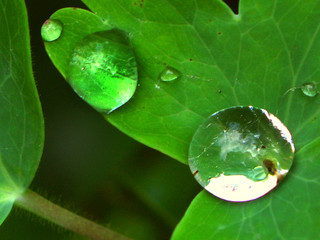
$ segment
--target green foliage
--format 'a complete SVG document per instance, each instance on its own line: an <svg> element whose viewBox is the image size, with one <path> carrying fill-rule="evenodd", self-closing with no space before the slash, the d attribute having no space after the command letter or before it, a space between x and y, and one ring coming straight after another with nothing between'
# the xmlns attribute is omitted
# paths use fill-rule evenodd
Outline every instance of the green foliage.
<svg viewBox="0 0 320 240"><path fill-rule="evenodd" d="M216 0L209 1L155 0L144 1L114 0L84 0L88 7L101 18L101 24L93 25L91 29L88 24L64 30L65 37L46 45L49 55L62 74L66 77L68 58L64 46L69 46L67 50L85 35L94 32L96 28L107 28L113 27L128 32L136 55L139 69L139 87L134 96L127 104L106 117L111 123L130 136L149 146L159 150L182 162L187 163L188 148L191 138L198 126L211 114L221 109L233 106L246 106L251 105L266 109L277 116L291 131L297 152L294 165L287 178L276 190L261 199L247 203L236 204L221 201L203 192L195 200L174 234L174 239L183 239L187 231L193 226L194 232L189 234L196 239L209 239L219 234L220 239L226 239L232 235L239 233L239 239L245 239L249 231L252 238L294 238L308 231L307 239L315 236L315 227L320 224L315 220L319 212L319 204L314 200L318 198L319 182L314 174L320 169L316 162L319 153L314 149L318 148L320 121L320 99L306 96L300 91L287 91L299 87L307 82L316 82L320 78L319 61L320 1L308 2L243 0L240 3L239 15L235 15L222 1ZM182 73L178 80L168 83L159 81L159 75L168 65ZM66 25L70 24L71 10L61 10L52 15ZM77 34L79 28L87 28L87 33ZM301 224L297 221L302 218L308 220ZM288 223L288 216L295 221ZM94 19L97 15L91 15L90 19ZM315 209L312 213L307 209ZM263 228L263 231L253 230Z"/></svg>
<svg viewBox="0 0 320 240"><path fill-rule="evenodd" d="M102 24L88 24L88 18L80 18L79 25L64 30L65 37L53 43L45 44L53 62L65 77L69 58L65 46L69 46L68 50L85 34L83 29L87 30L86 34L93 32L98 28L108 29L107 25L129 32L138 61L140 87L131 101L123 107L107 117L110 122L132 137L181 161L186 163L188 146L193 133L206 117L220 109L236 105L251 105L264 108L278 116L291 131L298 148L318 137L318 133L310 128L304 128L308 125L319 126L319 119L313 120L319 114L318 99L307 98L298 92L285 93L289 89L317 78L316 54L311 54L317 51L316 41L318 26L314 19L317 14L318 1L306 4L298 3L292 6L290 1L242 1L240 7L240 15L235 15L223 2L216 0L208 2L178 1L179 0L135 2L137 1L87 0L86 4L101 17ZM159 75L165 68L164 64L174 67L182 73L180 81L160 84L160 88L156 87ZM60 10L51 17L61 20L68 27L72 20L72 11ZM292 26L299 26L299 31L294 30ZM97 17L92 15L92 19Z"/></svg>
<svg viewBox="0 0 320 240"><path fill-rule="evenodd" d="M266 109L277 116L291 131L297 151L293 165L286 179L274 190L263 198L248 203L234 203L222 201L203 191L197 196L174 232L172 239L296 239L316 239L320 221L319 188L320 126L320 96L308 97L301 92L301 85L310 82L318 83L320 78L319 61L320 1L241 0L239 15L235 15L221 0L202 1L166 0L82 0L95 14L85 10L72 8L61 9L52 15L50 19L58 19L63 25L63 31L59 39L45 43L46 49L54 64L64 77L68 78L68 69L74 47L82 39L91 33L117 28L128 33L137 59L140 85L132 99L122 107L104 117L122 131L135 139L186 164L190 141L197 128L214 112L232 106L253 106ZM0 93L0 223L7 216L15 199L30 183L38 165L43 143L43 121L31 71L29 41L26 13L23 1L0 0ZM141 189L146 188L151 193L154 187L147 184L139 189L140 181L147 183L152 178L145 174L139 179L139 174L131 178L124 174L121 179L132 184L131 189L164 219L172 225L176 222L175 208L171 206L162 210L160 206L165 202L171 202L167 195L160 201L155 193L146 196ZM159 75L169 68L175 69L181 74L178 79L170 82L159 82ZM166 171L165 167L154 174L160 177ZM122 222L123 217L119 213L117 221Z"/></svg>
<svg viewBox="0 0 320 240"><path fill-rule="evenodd" d="M15 1L5 0L0 0L0 62L0 150L0 224L5 219L11 209L13 202L29 185L35 174L41 156L44 138L43 130L44 130L42 113L32 73L30 49L30 42L29 38L27 16L24 1L20 0Z"/></svg>
<svg viewBox="0 0 320 240"><path fill-rule="evenodd" d="M264 197L251 202L239 203L226 202L216 198L204 191L199 194L192 202L184 217L175 230L172 240L189 239L199 240L206 239L295 239L316 239L319 235L320 217L319 219L320 207L319 200L320 196L319 185L319 172L320 164L318 160L320 157L320 141L319 139L299 149L296 155L293 168L284 181L277 187Z"/></svg>

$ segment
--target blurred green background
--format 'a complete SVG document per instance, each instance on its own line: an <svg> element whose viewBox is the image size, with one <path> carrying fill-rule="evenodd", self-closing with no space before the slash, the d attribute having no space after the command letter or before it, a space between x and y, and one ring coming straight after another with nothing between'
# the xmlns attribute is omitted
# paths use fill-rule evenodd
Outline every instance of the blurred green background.
<svg viewBox="0 0 320 240"><path fill-rule="evenodd" d="M80 0L58 0L54 1L42 0L26 0L29 18L34 73L37 84L45 120L45 133L46 137L43 155L38 171L30 188L56 203L135 239L169 239L174 227L182 217L184 212L193 198L201 189L194 179L188 167L127 137L104 120L102 116L79 98L59 74L50 61L45 51L40 34L41 25L55 11L64 7L77 7L86 8ZM35 240L40 239L51 240L84 239L18 208L14 207L10 215L0 228L0 240ZM235 7L237 1L230 1Z"/></svg>

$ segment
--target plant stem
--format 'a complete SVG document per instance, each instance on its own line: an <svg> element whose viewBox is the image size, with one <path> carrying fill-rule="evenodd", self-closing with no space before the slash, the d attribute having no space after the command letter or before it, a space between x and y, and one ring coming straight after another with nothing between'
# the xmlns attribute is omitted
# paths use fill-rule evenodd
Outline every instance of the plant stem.
<svg viewBox="0 0 320 240"><path fill-rule="evenodd" d="M93 222L59 206L53 203L34 192L30 190L28 190L18 198L15 202L16 205L33 213L39 216L64 228L79 234L93 240L128 240L130 239L107 228Z"/></svg>

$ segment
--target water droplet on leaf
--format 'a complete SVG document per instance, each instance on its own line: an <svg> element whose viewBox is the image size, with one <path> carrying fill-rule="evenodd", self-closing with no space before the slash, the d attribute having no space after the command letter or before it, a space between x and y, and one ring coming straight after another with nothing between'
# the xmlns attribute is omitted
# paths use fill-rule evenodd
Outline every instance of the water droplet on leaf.
<svg viewBox="0 0 320 240"><path fill-rule="evenodd" d="M47 19L42 26L41 31L41 35L44 41L52 41L56 40L61 36L63 28L63 24L58 20L52 19Z"/></svg>
<svg viewBox="0 0 320 240"><path fill-rule="evenodd" d="M278 118L264 110L249 106L251 107L234 107L222 110L215 113L206 120L198 129L192 139L189 150L189 165L192 173L198 172L195 176L196 180L208 191L219 198L230 201L239 202L253 200L262 196L277 186L278 182L287 174L293 162L294 148L291 135L287 128L281 122Z"/></svg>
<svg viewBox="0 0 320 240"><path fill-rule="evenodd" d="M137 66L134 53L125 34L119 31L113 30L110 31L94 33L84 38L75 48L71 60L69 70L68 81L78 95L98 111L103 112L110 112L125 104L133 95L137 86Z"/></svg>
<svg viewBox="0 0 320 240"><path fill-rule="evenodd" d="M318 91L316 84L312 83L306 83L301 86L301 88L302 92L307 96L312 97L316 96L319 92Z"/></svg>
<svg viewBox="0 0 320 240"><path fill-rule="evenodd" d="M166 66L166 69L162 71L160 75L160 79L163 81L167 81L166 82L175 80L179 78L181 74L180 73L179 71L174 68L168 66L167 68Z"/></svg>

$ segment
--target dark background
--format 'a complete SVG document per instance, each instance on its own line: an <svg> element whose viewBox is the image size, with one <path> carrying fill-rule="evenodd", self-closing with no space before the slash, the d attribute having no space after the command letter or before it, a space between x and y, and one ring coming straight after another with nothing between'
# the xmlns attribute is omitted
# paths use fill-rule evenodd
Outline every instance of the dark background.
<svg viewBox="0 0 320 240"><path fill-rule="evenodd" d="M92 109L75 94L51 63L45 51L40 34L41 25L55 11L64 7L77 7L86 8L80 0L58 0L54 1L42 0L26 0L29 18L34 73L43 109L45 121L45 143L43 155L38 171L30 188L58 204L62 206L125 234L135 239L169 239L171 233L192 200L201 189L194 179L188 167L127 137L112 126L97 112ZM14 207L12 212L0 228L0 240L31 240L84 239L20 209ZM237 13L237 1L227 1Z"/></svg>

